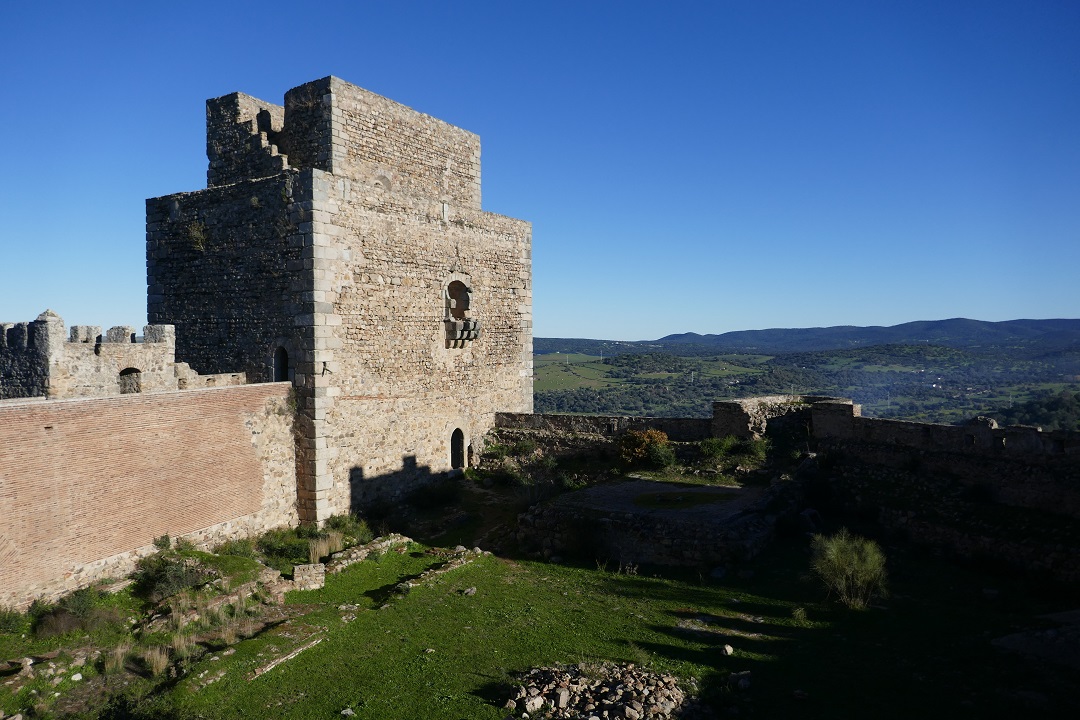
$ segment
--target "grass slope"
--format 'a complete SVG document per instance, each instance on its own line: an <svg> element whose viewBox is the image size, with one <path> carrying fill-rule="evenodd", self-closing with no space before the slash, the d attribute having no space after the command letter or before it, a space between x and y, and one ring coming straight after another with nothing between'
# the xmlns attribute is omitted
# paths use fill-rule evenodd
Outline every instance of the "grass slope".
<svg viewBox="0 0 1080 720"><path fill-rule="evenodd" d="M993 602L982 596L985 578L925 557L895 552L891 558L894 598L887 607L856 613L825 601L823 590L806 577L806 545L794 542L776 547L754 564L754 575L717 582L695 576L662 578L486 557L390 601L388 609L379 610L399 578L415 576L435 561L415 546L405 556L390 554L331 577L323 590L289 594L289 603L303 605L309 614L238 645L234 655L204 662L147 710L183 718L327 718L351 707L357 718L500 718L512 675L535 665L600 660L633 662L699 680L704 692L724 707L737 706L741 717L875 718L1026 716L1024 691L1044 697L1043 717L1076 709L1076 699L1064 691L1077 675L994 650L989 639L1031 621L1026 614L1034 602L1017 588L1005 588ZM316 635L326 640L254 680L256 668ZM746 692L729 691L720 680L728 671L752 671L752 687ZM220 681L199 689L202 670L225 673ZM723 655L724 643L736 648L732 656Z"/></svg>

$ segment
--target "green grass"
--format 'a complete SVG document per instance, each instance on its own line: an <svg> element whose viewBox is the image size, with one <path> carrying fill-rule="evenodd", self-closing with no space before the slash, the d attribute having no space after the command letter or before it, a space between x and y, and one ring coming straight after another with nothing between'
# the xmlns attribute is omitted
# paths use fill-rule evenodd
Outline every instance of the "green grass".
<svg viewBox="0 0 1080 720"><path fill-rule="evenodd" d="M855 613L824 600L824 590L808 577L808 558L803 544L781 544L753 563L754 576L713 583L693 574L663 578L486 557L392 600L388 609L376 610L401 577L412 577L439 560L416 549L405 555L391 554L330 577L324 590L289 594L288 602L309 609L308 614L238 645L235 655L201 662L150 709L177 711L177 717L327 718L351 707L358 718L500 718L512 676L535 665L600 660L634 662L701 682L705 691L755 717L874 718L1025 716L1022 700L1012 691L1025 688L1051 697L1051 710L1075 702L1071 695L1051 694L1074 675L992 649L990 639L1033 621L1026 612L1037 606L1015 586L1003 583L1000 597L991 603L981 595L988 579L930 558L900 552L889 559L895 597L888 606ZM718 682L726 672L752 670L753 684L746 693L725 693ZM254 680L253 671L316 636L324 641ZM225 672L221 681L199 689L197 677L204 670ZM732 657L723 656L724 643L736 648Z"/></svg>

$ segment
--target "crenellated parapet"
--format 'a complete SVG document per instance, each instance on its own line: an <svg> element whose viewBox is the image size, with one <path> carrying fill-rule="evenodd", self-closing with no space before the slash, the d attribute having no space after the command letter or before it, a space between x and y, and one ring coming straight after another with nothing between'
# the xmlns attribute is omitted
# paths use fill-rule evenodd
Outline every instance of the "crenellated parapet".
<svg viewBox="0 0 1080 720"><path fill-rule="evenodd" d="M153 392L197 387L244 384L242 372L220 377L200 377L184 364L175 362L175 328L171 325L145 325L140 337L133 326L114 326L103 332L101 326L75 325L66 334L62 319L53 311L47 310L31 322L0 324L0 399L41 397L50 398L100 397L121 394Z"/></svg>

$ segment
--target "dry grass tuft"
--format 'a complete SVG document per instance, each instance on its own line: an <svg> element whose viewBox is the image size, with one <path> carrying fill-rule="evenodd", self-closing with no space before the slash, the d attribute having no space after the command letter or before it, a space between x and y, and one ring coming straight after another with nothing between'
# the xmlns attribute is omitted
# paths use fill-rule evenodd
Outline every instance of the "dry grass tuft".
<svg viewBox="0 0 1080 720"><path fill-rule="evenodd" d="M331 531L327 533L325 537L313 538L308 540L309 558L312 565L320 562L322 558L332 554L338 552L344 548L344 537L342 532Z"/></svg>
<svg viewBox="0 0 1080 720"><path fill-rule="evenodd" d="M153 676L159 676L165 671L169 664L169 659L167 651L163 648L159 647L151 647L144 651L142 657L147 667Z"/></svg>

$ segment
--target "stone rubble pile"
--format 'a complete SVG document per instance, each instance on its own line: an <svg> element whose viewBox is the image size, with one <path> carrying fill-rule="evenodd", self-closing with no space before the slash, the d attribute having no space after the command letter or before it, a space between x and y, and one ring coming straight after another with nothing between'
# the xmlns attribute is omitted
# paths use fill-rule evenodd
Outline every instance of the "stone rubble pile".
<svg viewBox="0 0 1080 720"><path fill-rule="evenodd" d="M526 673L505 707L514 716L525 718L548 718L592 720L690 718L707 718L713 716L695 700L685 695L674 676L649 672L630 663L626 665L581 663L569 666L534 668Z"/></svg>

